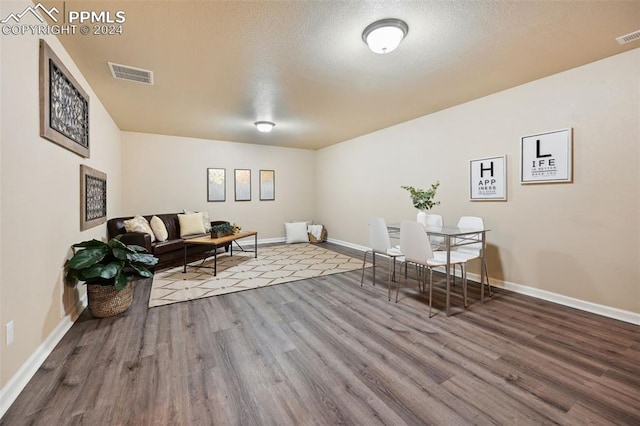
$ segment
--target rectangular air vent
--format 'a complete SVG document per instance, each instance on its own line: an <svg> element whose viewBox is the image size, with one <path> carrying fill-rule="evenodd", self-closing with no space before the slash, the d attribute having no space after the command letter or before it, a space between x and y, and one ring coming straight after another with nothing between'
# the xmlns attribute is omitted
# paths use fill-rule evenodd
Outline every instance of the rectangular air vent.
<svg viewBox="0 0 640 426"><path fill-rule="evenodd" d="M640 40L640 30L638 30L623 36L617 37L616 40L621 45L629 43L635 41Z"/></svg>
<svg viewBox="0 0 640 426"><path fill-rule="evenodd" d="M113 78L119 79L142 83L146 84L153 85L153 72L148 70L132 67L114 63L108 62Z"/></svg>

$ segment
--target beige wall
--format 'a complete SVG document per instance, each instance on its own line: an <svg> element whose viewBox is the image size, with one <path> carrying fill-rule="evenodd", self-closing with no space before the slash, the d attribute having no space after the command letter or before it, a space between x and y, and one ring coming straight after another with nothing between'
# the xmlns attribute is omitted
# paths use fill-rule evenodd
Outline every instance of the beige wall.
<svg viewBox="0 0 640 426"><path fill-rule="evenodd" d="M76 291L64 287L61 280L62 267L71 245L76 242L93 238L103 238L106 232L104 224L83 232L79 231L79 164L86 164L106 173L108 178L108 216L120 214L120 132L56 38L44 37L48 43L80 83L90 96L90 125L91 159L85 159L39 136L39 38L31 36L2 36L1 50L1 152L0 215L1 223L0 314L2 329L2 340L0 344L0 387L4 387L7 382L62 322L74 316L74 304L80 296ZM0 16L24 9L30 2L11 2L0 7ZM15 325L15 340L11 346L6 346L4 325L12 319ZM78 289L84 295L84 287Z"/></svg>
<svg viewBox="0 0 640 426"><path fill-rule="evenodd" d="M259 230L259 239L280 238L284 236L284 221L315 219L315 151L168 136L123 132L123 209L126 215L178 212L184 210L208 211L212 220L226 220L237 223L246 230ZM226 168L226 202L207 202L207 168ZM252 189L252 200L247 202L234 202L233 174L235 169L251 169ZM259 169L275 169L275 201L259 201Z"/></svg>
<svg viewBox="0 0 640 426"><path fill-rule="evenodd" d="M367 218L376 214L392 221L416 218L407 191L400 189L401 184L425 187L438 179L442 182L437 196L441 203L433 212L443 214L446 224L454 225L460 215L481 215L492 232L488 234L490 275L497 279L640 314L640 203L640 49L619 55L329 147L318 152L318 218L327 225L333 238L367 246ZM568 127L574 128L574 182L570 184L520 185L519 180L519 142L521 136ZM468 202L468 160L503 154L507 156L508 202Z"/></svg>

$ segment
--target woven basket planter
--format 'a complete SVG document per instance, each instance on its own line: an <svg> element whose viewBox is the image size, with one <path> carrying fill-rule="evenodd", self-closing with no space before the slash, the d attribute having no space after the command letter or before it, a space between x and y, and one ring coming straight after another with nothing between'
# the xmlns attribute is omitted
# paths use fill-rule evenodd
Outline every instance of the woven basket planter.
<svg viewBox="0 0 640 426"><path fill-rule="evenodd" d="M94 284L87 284L88 307L93 316L99 318L104 318L117 315L125 311L131 306L133 294L133 288L130 281L123 290L117 291L113 285L105 286Z"/></svg>

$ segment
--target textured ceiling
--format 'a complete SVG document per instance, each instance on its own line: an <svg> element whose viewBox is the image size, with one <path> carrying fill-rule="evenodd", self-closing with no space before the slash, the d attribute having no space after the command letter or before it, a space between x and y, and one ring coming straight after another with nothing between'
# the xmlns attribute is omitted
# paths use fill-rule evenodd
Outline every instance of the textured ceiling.
<svg viewBox="0 0 640 426"><path fill-rule="evenodd" d="M97 36L91 35L58 36L121 130L271 145L317 149L619 53L640 46L640 41L621 46L614 38L640 29L640 1L424 1L143 1L41 2L64 10L125 11L124 35ZM385 56L370 52L360 37L363 29L373 21L390 17L402 19L409 25L409 34L397 50ZM154 71L154 86L112 79L107 61ZM253 121L269 120L277 123L272 134L257 133Z"/></svg>

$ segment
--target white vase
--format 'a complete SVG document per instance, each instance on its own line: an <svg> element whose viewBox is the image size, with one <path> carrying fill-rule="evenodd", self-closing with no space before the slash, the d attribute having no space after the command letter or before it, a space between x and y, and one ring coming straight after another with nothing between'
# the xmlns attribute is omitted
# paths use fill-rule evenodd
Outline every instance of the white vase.
<svg viewBox="0 0 640 426"><path fill-rule="evenodd" d="M426 227L427 223L427 214L425 209L420 209L417 214L416 221Z"/></svg>

